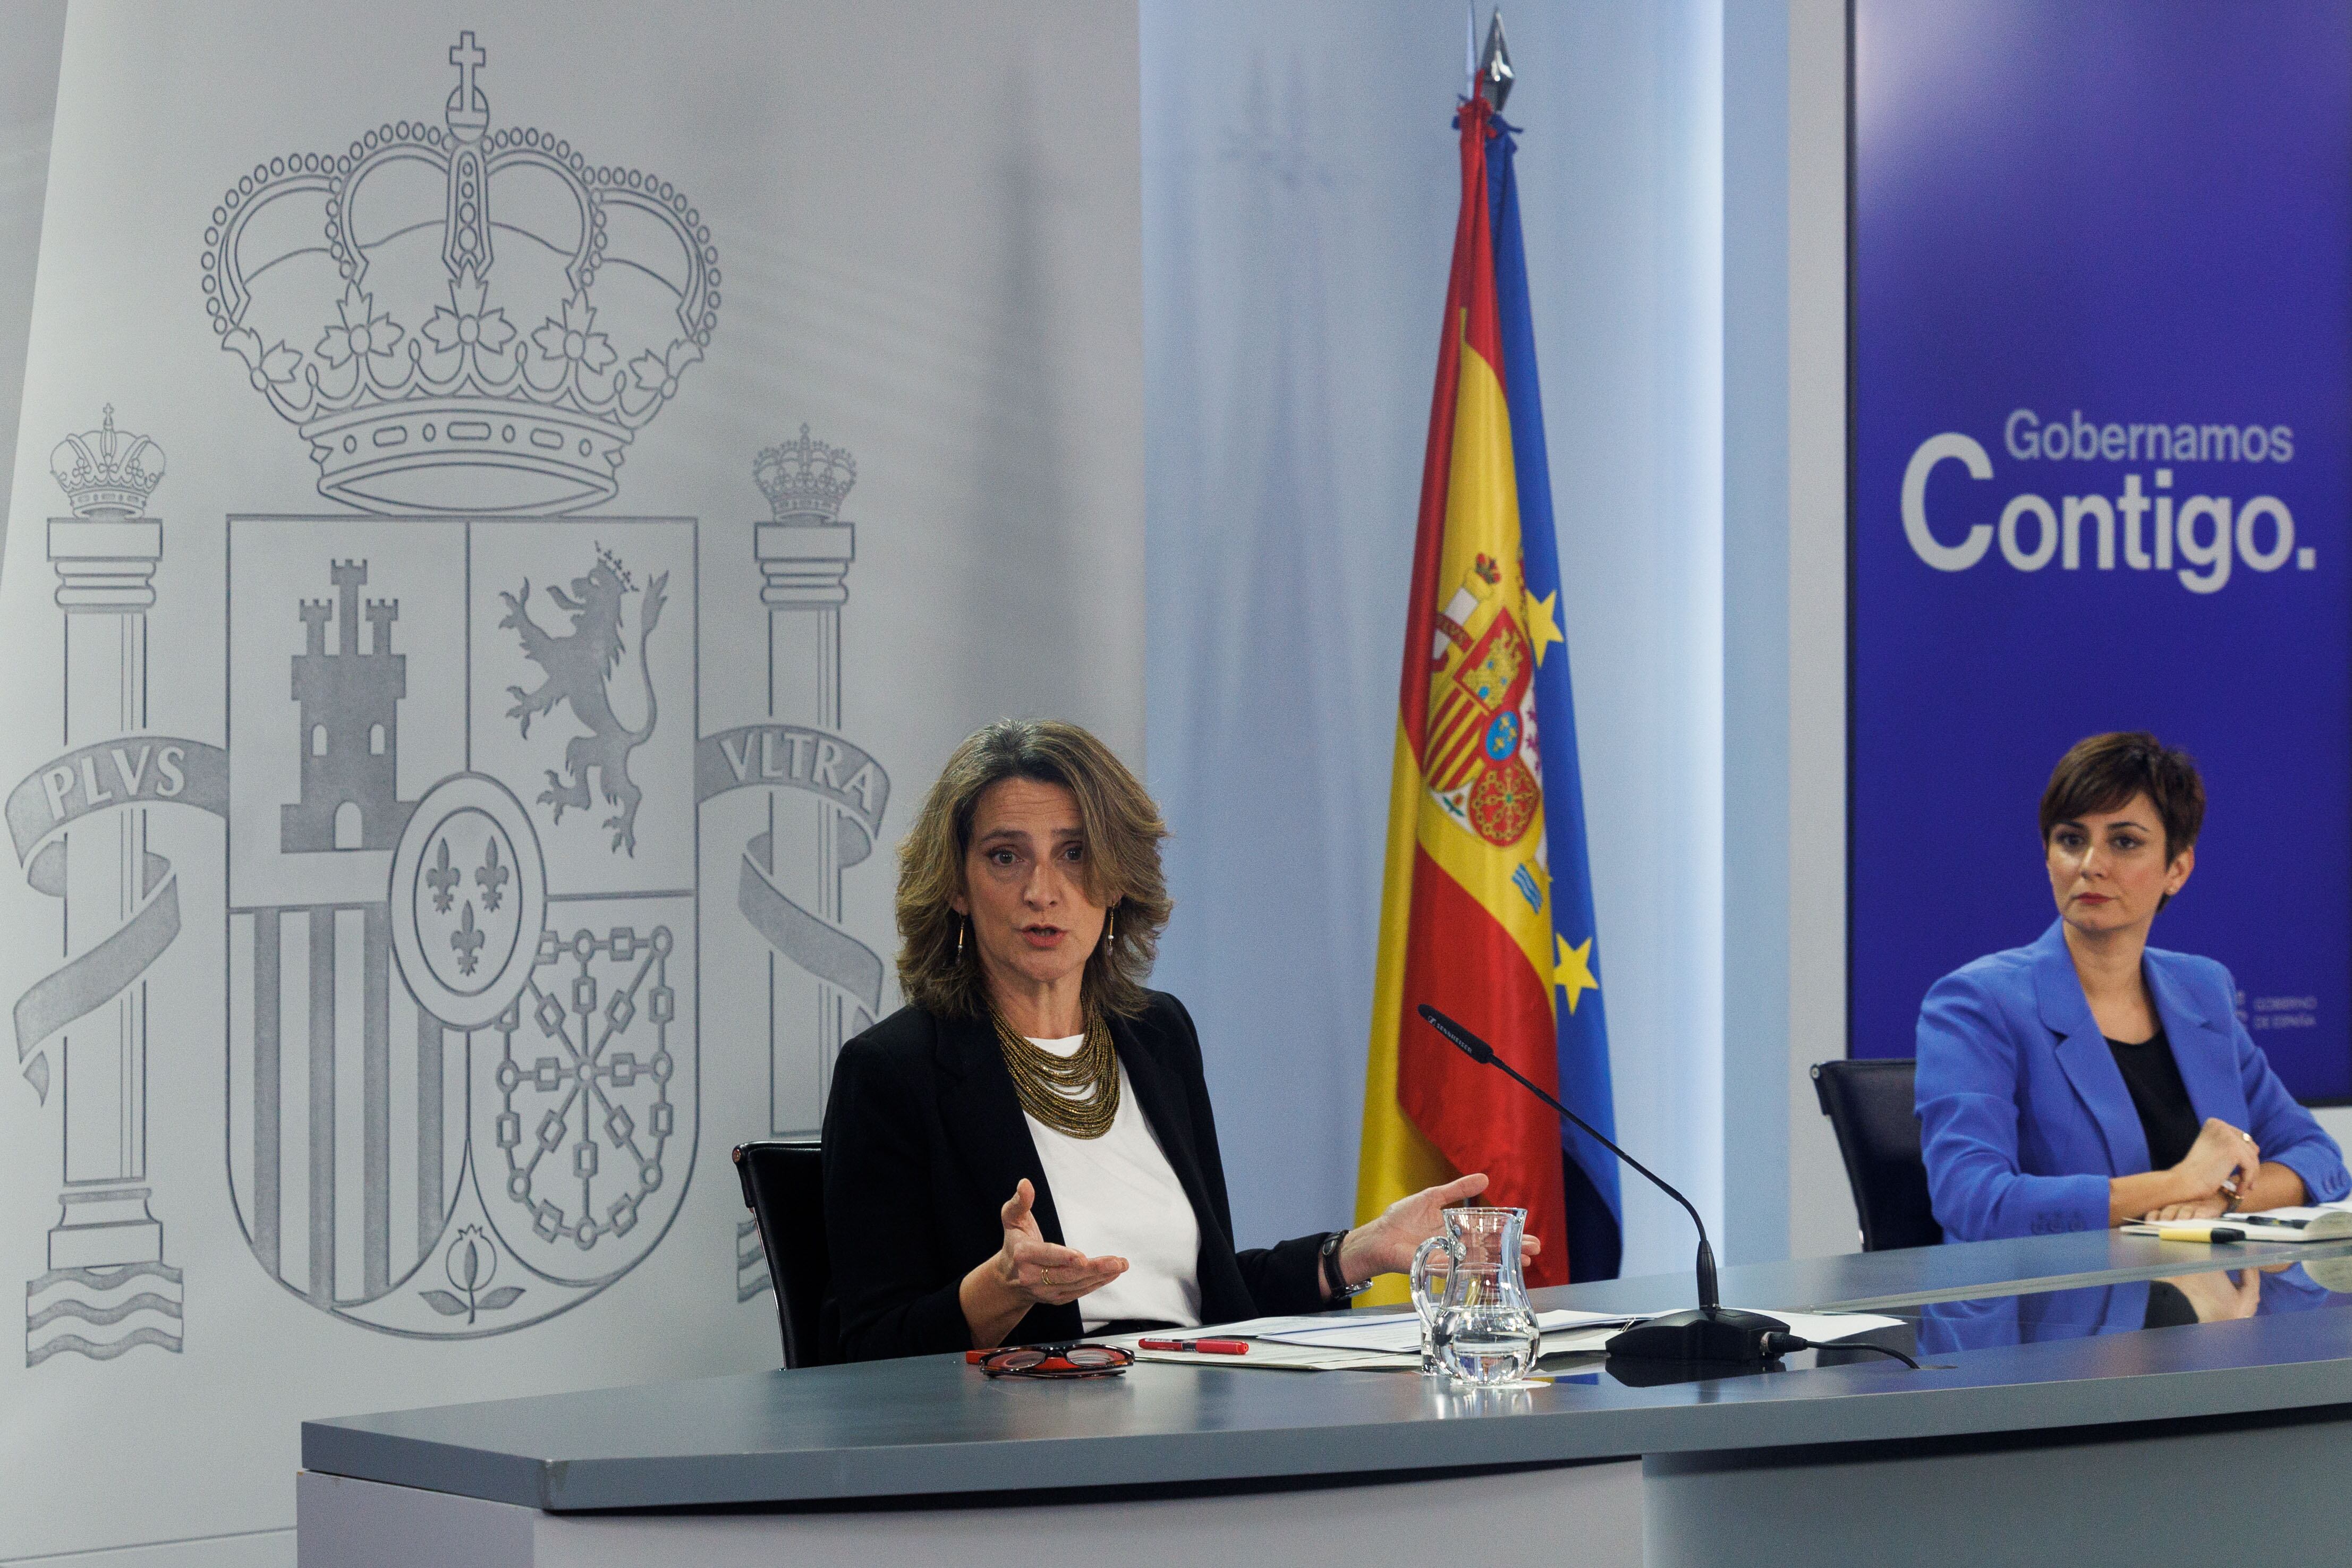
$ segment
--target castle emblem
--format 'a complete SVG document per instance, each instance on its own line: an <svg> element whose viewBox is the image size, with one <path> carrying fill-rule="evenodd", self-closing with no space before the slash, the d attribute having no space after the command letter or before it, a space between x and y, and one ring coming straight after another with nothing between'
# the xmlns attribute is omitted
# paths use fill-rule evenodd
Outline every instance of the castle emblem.
<svg viewBox="0 0 2352 1568"><path fill-rule="evenodd" d="M1432 650L1430 718L1423 756L1425 789L1452 820L1493 846L1515 846L1538 822L1541 800L1537 758L1533 674L1535 661L1528 636L1507 605L1524 594L1516 562L1509 580L1521 592L1506 595L1503 567L1481 553L1436 618Z"/></svg>
<svg viewBox="0 0 2352 1568"><path fill-rule="evenodd" d="M400 613L397 601L371 600L364 605L370 647L361 652L362 590L368 579L365 560L334 561L330 572L341 600L303 601L299 612L305 633L305 651L292 656L292 686L301 736L299 798L281 806L280 850L288 853L389 849L394 845L415 803L398 801L398 706L406 695L406 658L393 650L393 627ZM339 646L331 653L325 644L330 622L337 626Z"/></svg>

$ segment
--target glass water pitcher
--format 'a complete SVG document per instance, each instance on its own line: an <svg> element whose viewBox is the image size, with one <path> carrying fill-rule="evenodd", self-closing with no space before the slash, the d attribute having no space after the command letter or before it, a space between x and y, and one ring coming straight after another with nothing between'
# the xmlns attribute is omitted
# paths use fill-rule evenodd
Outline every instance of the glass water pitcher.
<svg viewBox="0 0 2352 1568"><path fill-rule="evenodd" d="M1437 1368L1468 1384L1486 1385L1513 1382L1527 1376L1540 1354L1540 1333L1521 1271L1521 1240L1528 1211L1520 1208L1464 1207L1445 1210L1445 1231L1423 1241L1416 1252L1410 1275L1412 1299ZM1443 1269L1442 1284L1431 1279Z"/></svg>

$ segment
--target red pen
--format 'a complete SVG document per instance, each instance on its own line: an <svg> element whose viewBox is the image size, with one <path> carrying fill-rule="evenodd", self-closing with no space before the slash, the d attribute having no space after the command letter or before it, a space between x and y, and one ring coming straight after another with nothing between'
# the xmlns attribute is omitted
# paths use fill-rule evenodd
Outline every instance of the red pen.
<svg viewBox="0 0 2352 1568"><path fill-rule="evenodd" d="M1249 1347L1247 1342L1227 1339L1181 1340L1144 1338L1138 1341L1139 1348L1145 1350L1186 1352L1202 1354L1239 1355L1247 1354Z"/></svg>

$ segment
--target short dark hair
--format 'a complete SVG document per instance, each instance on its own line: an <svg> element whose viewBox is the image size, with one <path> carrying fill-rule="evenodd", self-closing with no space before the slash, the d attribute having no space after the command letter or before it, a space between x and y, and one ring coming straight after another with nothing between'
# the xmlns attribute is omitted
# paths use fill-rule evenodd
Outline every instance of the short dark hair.
<svg viewBox="0 0 2352 1568"><path fill-rule="evenodd" d="M2141 792L2148 796L2164 827L2166 864L2196 843L2206 809L2206 793L2193 758L2185 751L2166 747L2155 735L2145 732L2113 732L2088 737L2073 746L2055 766L2039 807L2041 835L2045 847L2058 824L2090 814L2116 810Z"/></svg>

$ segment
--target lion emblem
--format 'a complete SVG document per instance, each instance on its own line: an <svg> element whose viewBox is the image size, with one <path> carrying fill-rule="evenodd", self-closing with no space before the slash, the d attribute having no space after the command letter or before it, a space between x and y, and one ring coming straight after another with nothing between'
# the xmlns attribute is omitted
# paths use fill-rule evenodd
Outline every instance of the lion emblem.
<svg viewBox="0 0 2352 1568"><path fill-rule="evenodd" d="M563 774L547 769L549 787L537 797L540 803L552 806L559 825L565 809L588 810L592 802L588 772L596 769L604 800L619 810L602 824L613 831L612 849L635 853L634 825L643 793L628 776L629 754L652 737L657 719L657 699L650 675L647 648L665 601L667 572L654 577L646 588L639 643L639 669L646 694L646 716L642 727L624 727L612 706L610 681L625 651L622 633L625 596L638 590L619 559L602 548L589 574L571 580L570 591L551 586L546 596L572 619L571 632L554 636L535 622L527 605L531 589L527 578L519 594L499 592L509 611L499 625L519 632L524 654L545 672L546 681L533 693L516 685L507 688L516 701L507 716L518 718L526 739L532 718L568 702L576 719L591 732L566 744Z"/></svg>

